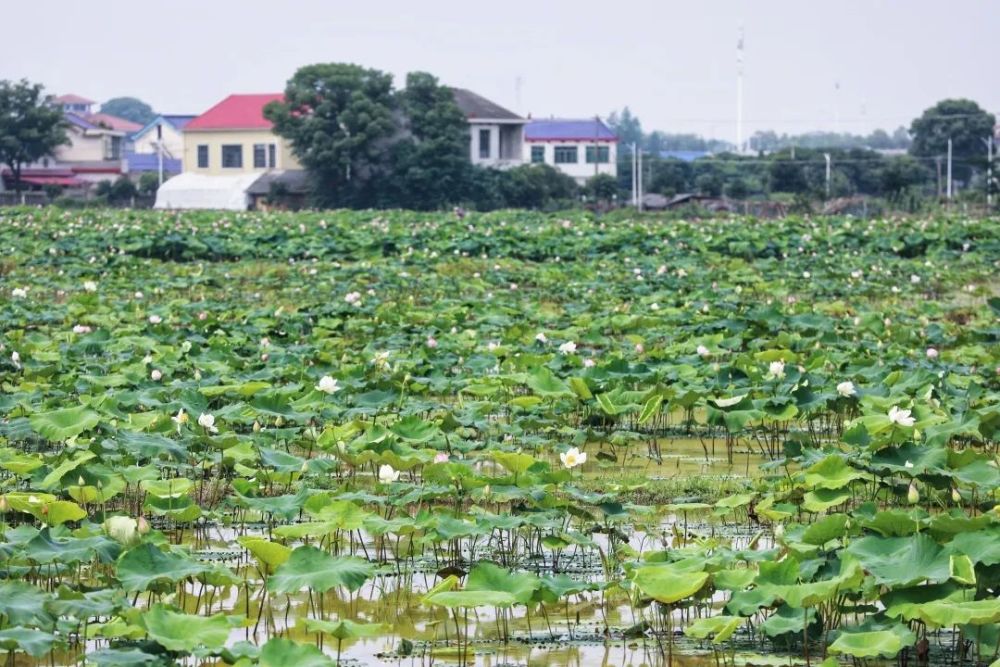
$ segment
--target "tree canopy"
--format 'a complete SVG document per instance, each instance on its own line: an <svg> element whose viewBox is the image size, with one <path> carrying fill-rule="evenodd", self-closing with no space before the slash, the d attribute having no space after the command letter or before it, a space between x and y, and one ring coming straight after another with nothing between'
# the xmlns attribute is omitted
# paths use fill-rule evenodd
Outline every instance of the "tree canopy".
<svg viewBox="0 0 1000 667"><path fill-rule="evenodd" d="M49 155L59 146L68 143L62 111L51 105L49 96L43 95L43 86L23 80L16 82L6 80L0 81L0 163L8 165L12 173L15 191L21 192L21 172L24 164L29 164Z"/></svg>
<svg viewBox="0 0 1000 667"><path fill-rule="evenodd" d="M134 97L116 97L105 102L101 107L101 112L143 125L147 124L156 118L156 114L150 105Z"/></svg>
<svg viewBox="0 0 1000 667"><path fill-rule="evenodd" d="M981 108L976 102L966 99L946 99L925 110L922 115L912 122L910 131L913 136L912 155L927 157L938 157L946 155L948 140L952 139L953 171L956 178L966 181L973 167L985 165L987 154L985 140L993 134L996 121L994 116Z"/></svg>
<svg viewBox="0 0 1000 667"><path fill-rule="evenodd" d="M389 172L389 147L400 131L390 74L352 64L330 63L301 67L287 83L283 102L272 102L265 109L265 116L274 123L275 132L290 140L294 154L311 173L314 183L314 197L320 205L348 207L372 206L376 203L378 182Z"/></svg>

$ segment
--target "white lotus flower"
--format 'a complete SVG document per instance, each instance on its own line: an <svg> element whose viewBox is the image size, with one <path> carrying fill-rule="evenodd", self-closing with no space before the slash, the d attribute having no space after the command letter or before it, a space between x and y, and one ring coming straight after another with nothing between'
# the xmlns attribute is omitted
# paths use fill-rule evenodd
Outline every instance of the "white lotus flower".
<svg viewBox="0 0 1000 667"><path fill-rule="evenodd" d="M384 464L379 468L378 475L379 482L386 484L397 481L400 475L400 471L395 470L391 465Z"/></svg>
<svg viewBox="0 0 1000 667"><path fill-rule="evenodd" d="M901 409L897 406L893 406L888 413L888 417L891 423L906 427L914 426L915 420L911 415L911 410L907 409Z"/></svg>
<svg viewBox="0 0 1000 667"><path fill-rule="evenodd" d="M270 346L271 342L268 337L262 337L259 342L260 347L266 348Z"/></svg>
<svg viewBox="0 0 1000 667"><path fill-rule="evenodd" d="M157 369L153 369L150 375L151 379L156 382L160 381L162 378L162 372Z"/></svg>
<svg viewBox="0 0 1000 667"><path fill-rule="evenodd" d="M904 468L910 469L914 467L914 465L911 461L907 460L906 460L904 464Z"/></svg>
<svg viewBox="0 0 1000 667"><path fill-rule="evenodd" d="M590 368L594 367L596 362L592 359L590 358L586 358L583 362L584 367L589 368Z"/></svg>
<svg viewBox="0 0 1000 667"><path fill-rule="evenodd" d="M360 302L361 296L360 292L355 291L348 293L345 297L345 301L349 304L356 304Z"/></svg>
<svg viewBox="0 0 1000 667"><path fill-rule="evenodd" d="M97 291L97 283L91 280L83 282L83 287L85 291L89 292L93 292Z"/></svg>
<svg viewBox="0 0 1000 667"><path fill-rule="evenodd" d="M162 317L158 315L154 314L150 315L148 319L149 323L154 324L158 324L162 323Z"/></svg>
<svg viewBox="0 0 1000 667"><path fill-rule="evenodd" d="M198 419L198 424L210 432L217 433L218 429L215 425L215 416L209 413L202 413Z"/></svg>
<svg viewBox="0 0 1000 667"><path fill-rule="evenodd" d="M910 282L913 284L918 284L921 282L921 278L918 275L914 274L910 276Z"/></svg>
<svg viewBox="0 0 1000 667"><path fill-rule="evenodd" d="M140 299L144 298L144 295L142 291L137 291L133 294L135 299Z"/></svg>
<svg viewBox="0 0 1000 667"><path fill-rule="evenodd" d="M10 356L11 360L15 365L19 365L20 360L21 358L18 352L17 351L13 351Z"/></svg>
<svg viewBox="0 0 1000 667"><path fill-rule="evenodd" d="M850 397L855 396L857 392L854 384L850 381L845 381L837 384L836 389L839 395L843 397Z"/></svg>
<svg viewBox="0 0 1000 667"><path fill-rule="evenodd" d="M779 379L784 377L785 373L785 362L782 360L778 360L770 362L769 367L769 375L774 378Z"/></svg>
<svg viewBox="0 0 1000 667"><path fill-rule="evenodd" d="M499 343L493 341L489 341L487 345L487 349L490 351L494 351L500 347Z"/></svg>
<svg viewBox="0 0 1000 667"><path fill-rule="evenodd" d="M804 277L803 278L807 279L811 278L811 273L808 271L804 271L802 275Z"/></svg>
<svg viewBox="0 0 1000 667"><path fill-rule="evenodd" d="M433 336L428 336L426 340L426 346L430 349L434 349L438 347L438 342Z"/></svg>
<svg viewBox="0 0 1000 667"><path fill-rule="evenodd" d="M130 517L122 516L111 516L104 523L105 532L113 539L123 545L129 545L138 540L138 522Z"/></svg>
<svg viewBox="0 0 1000 667"><path fill-rule="evenodd" d="M89 325L76 324L72 329L73 333L78 334L84 334L91 333L92 329Z"/></svg>
<svg viewBox="0 0 1000 667"><path fill-rule="evenodd" d="M177 425L179 430L181 425L186 423L189 421L189 417L187 413L181 408L175 416L171 417L172 421Z"/></svg>
<svg viewBox="0 0 1000 667"><path fill-rule="evenodd" d="M926 357L931 360L937 359L939 355L938 349L931 347L926 349Z"/></svg>
<svg viewBox="0 0 1000 667"><path fill-rule="evenodd" d="M636 343L635 346L635 352L638 354L643 354L645 351L644 345L641 343Z"/></svg>
<svg viewBox="0 0 1000 667"><path fill-rule="evenodd" d="M325 393L330 394L340 390L341 388L338 384L338 380L328 375L326 375L321 378L319 382L315 387L318 390Z"/></svg>
<svg viewBox="0 0 1000 667"><path fill-rule="evenodd" d="M702 345L698 345L696 349L697 355L701 357L706 357L710 356L710 350L706 346Z"/></svg>
<svg viewBox="0 0 1000 667"><path fill-rule="evenodd" d="M559 346L559 352L565 355L575 353L577 349L576 343L572 341L567 341Z"/></svg>
<svg viewBox="0 0 1000 667"><path fill-rule="evenodd" d="M449 460L449 455L444 452L438 452L434 458L434 463L447 463Z"/></svg>
<svg viewBox="0 0 1000 667"><path fill-rule="evenodd" d="M540 332L536 335L535 340L538 342L542 343L546 343L548 340L544 332Z"/></svg>
<svg viewBox="0 0 1000 667"><path fill-rule="evenodd" d="M580 451L576 446L560 454L560 460L566 468L570 469L585 463L587 459L587 454Z"/></svg>
<svg viewBox="0 0 1000 667"><path fill-rule="evenodd" d="M12 297L17 298L27 298L27 290L24 288L14 288L11 292Z"/></svg>

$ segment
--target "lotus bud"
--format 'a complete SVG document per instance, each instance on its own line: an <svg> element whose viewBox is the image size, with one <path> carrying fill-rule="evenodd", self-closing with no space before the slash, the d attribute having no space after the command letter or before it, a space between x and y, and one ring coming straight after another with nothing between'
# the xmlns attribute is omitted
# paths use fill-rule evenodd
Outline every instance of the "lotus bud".
<svg viewBox="0 0 1000 667"><path fill-rule="evenodd" d="M951 490L951 495L953 502L958 503L962 503L962 498L957 488L953 487Z"/></svg>
<svg viewBox="0 0 1000 667"><path fill-rule="evenodd" d="M280 427L284 425L285 421L283 417L279 415L276 419L275 422L276 427Z"/></svg>
<svg viewBox="0 0 1000 667"><path fill-rule="evenodd" d="M5 495L0 497L0 512L6 512L10 509L9 503Z"/></svg>
<svg viewBox="0 0 1000 667"><path fill-rule="evenodd" d="M258 433L260 432L261 428L261 426L259 422L255 420L252 428L253 432Z"/></svg>
<svg viewBox="0 0 1000 667"><path fill-rule="evenodd" d="M304 462L300 468L300 472L304 474L308 472L308 462Z"/></svg>
<svg viewBox="0 0 1000 667"><path fill-rule="evenodd" d="M778 524L774 529L774 537L779 540L784 534L785 530L783 524Z"/></svg>
<svg viewBox="0 0 1000 667"><path fill-rule="evenodd" d="M85 479L81 476L79 476L77 481L77 485L82 487L86 485Z"/></svg>
<svg viewBox="0 0 1000 667"><path fill-rule="evenodd" d="M150 532L151 528L150 525L144 516L140 516L137 522L137 531L140 535L144 535Z"/></svg>
<svg viewBox="0 0 1000 667"><path fill-rule="evenodd" d="M916 486L916 481L910 483L907 494L907 501L911 504L915 504L920 500L920 495Z"/></svg>

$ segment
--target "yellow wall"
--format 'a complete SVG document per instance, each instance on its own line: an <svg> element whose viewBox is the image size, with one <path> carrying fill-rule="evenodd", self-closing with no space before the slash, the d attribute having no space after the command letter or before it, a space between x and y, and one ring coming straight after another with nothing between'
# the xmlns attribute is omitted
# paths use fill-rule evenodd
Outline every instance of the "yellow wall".
<svg viewBox="0 0 1000 667"><path fill-rule="evenodd" d="M184 131L184 147L182 167L185 173L189 172L210 175L234 175L243 173L262 172L269 170L263 168L253 169L253 144L277 144L275 169L298 169L302 168L293 155L287 141L267 130L221 130L219 131ZM243 146L243 165L241 169L222 167L222 145L239 144ZM197 165L197 147L204 144L209 146L209 165L207 169L199 169Z"/></svg>

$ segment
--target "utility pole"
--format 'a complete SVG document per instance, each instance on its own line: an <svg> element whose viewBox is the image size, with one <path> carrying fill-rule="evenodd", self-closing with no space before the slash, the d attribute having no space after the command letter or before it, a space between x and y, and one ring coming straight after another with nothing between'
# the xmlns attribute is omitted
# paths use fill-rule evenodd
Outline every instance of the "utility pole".
<svg viewBox="0 0 1000 667"><path fill-rule="evenodd" d="M949 137L947 145L947 198L950 202L952 198L952 192L953 188L952 181L952 139Z"/></svg>
<svg viewBox="0 0 1000 667"><path fill-rule="evenodd" d="M937 197L940 201L942 194L942 181L941 160L941 156L937 155L939 156L935 156L935 160L937 180Z"/></svg>
<svg viewBox="0 0 1000 667"><path fill-rule="evenodd" d="M743 28L741 25L737 47L737 116L736 139L736 150L737 154L742 154L743 150L743 75L744 60L743 57L744 39Z"/></svg>
<svg viewBox="0 0 1000 667"><path fill-rule="evenodd" d="M643 209L643 159L641 149L637 154L638 172L638 186L637 190L638 194L638 209L641 213Z"/></svg>
<svg viewBox="0 0 1000 667"><path fill-rule="evenodd" d="M594 142L593 150L594 154L594 175L595 177L599 175L599 166L600 162L599 157L599 139L600 117L595 115Z"/></svg>
<svg viewBox="0 0 1000 667"><path fill-rule="evenodd" d="M632 142L631 161L632 191L632 205L638 209L638 184L637 161L636 143Z"/></svg>
<svg viewBox="0 0 1000 667"><path fill-rule="evenodd" d="M983 140L987 147L987 167L986 190L986 199L988 208L992 208L993 202L992 190L993 184L993 147L994 139L992 135Z"/></svg>
<svg viewBox="0 0 1000 667"><path fill-rule="evenodd" d="M158 185L162 186L164 179L163 156L163 148L162 123L157 123L157 143L158 165Z"/></svg>
<svg viewBox="0 0 1000 667"><path fill-rule="evenodd" d="M825 172L826 194L826 198L829 199L831 195L831 155L828 153L824 153L825 163Z"/></svg>

